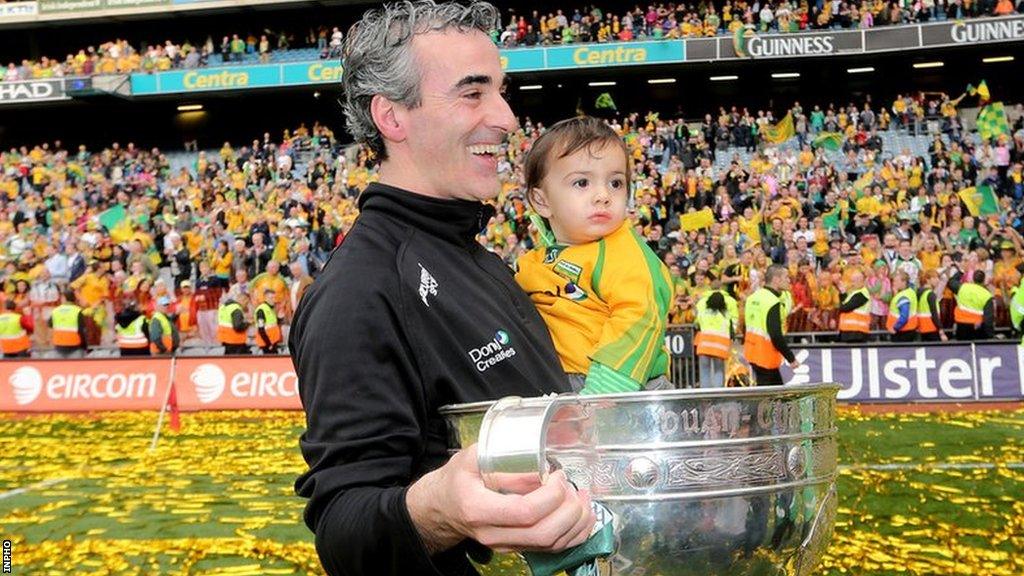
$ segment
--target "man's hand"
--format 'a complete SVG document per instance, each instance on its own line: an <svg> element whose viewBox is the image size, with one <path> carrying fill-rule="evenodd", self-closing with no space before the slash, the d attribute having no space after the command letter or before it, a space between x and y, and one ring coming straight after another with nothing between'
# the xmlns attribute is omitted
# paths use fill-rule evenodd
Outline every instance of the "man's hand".
<svg viewBox="0 0 1024 576"><path fill-rule="evenodd" d="M444 466L426 475L409 487L406 496L406 503L410 516L430 555L453 547L466 538L471 538L495 550L528 550L556 552L581 544L588 538L596 519L591 509L589 492L576 490L568 481L563 471L551 473L543 485L537 480L509 487L515 494L502 494L485 488L477 463L477 449L475 444L459 452Z"/></svg>
<svg viewBox="0 0 1024 576"><path fill-rule="evenodd" d="M801 362L798 360L794 358L794 360L788 363L788 366L794 371L795 371L801 366Z"/></svg>
<svg viewBox="0 0 1024 576"><path fill-rule="evenodd" d="M943 330L939 330L940 339L943 343L948 341L948 337Z"/></svg>

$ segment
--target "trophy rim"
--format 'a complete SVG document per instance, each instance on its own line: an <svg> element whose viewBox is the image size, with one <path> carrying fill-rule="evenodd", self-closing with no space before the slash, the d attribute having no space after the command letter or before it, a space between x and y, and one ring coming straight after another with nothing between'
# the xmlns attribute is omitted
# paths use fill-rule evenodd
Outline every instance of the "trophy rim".
<svg viewBox="0 0 1024 576"><path fill-rule="evenodd" d="M630 403L713 398L726 399L730 397L747 399L752 398L775 398L807 395L812 393L831 392L838 393L843 387L837 383L810 383L776 386L717 388L695 388L578 396L579 400L584 402L605 401L612 401L617 404ZM500 400L489 400L469 403L449 404L439 408L440 415L452 415L483 412Z"/></svg>

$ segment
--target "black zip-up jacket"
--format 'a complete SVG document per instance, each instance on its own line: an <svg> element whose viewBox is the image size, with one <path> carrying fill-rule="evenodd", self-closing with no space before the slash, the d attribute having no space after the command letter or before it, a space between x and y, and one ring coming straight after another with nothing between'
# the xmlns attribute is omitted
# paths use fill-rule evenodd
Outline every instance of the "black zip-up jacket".
<svg viewBox="0 0 1024 576"><path fill-rule="evenodd" d="M508 266L474 240L493 213L493 208L477 202L433 199L380 184L371 184L359 199L361 213L351 231L300 302L290 335L290 345L308 426L299 443L309 470L296 481L296 493L309 499L305 514L324 568L331 575L453 575L476 574L465 558L471 541L429 558L408 513L404 499L409 484L447 461L446 426L437 409L446 404L490 400L510 395L531 396L570 391L546 327L527 296L518 287Z"/></svg>

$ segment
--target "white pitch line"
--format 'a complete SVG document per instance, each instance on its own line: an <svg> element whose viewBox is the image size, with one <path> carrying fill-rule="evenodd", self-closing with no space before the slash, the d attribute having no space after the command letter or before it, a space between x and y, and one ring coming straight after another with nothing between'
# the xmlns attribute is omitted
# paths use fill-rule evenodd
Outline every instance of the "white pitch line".
<svg viewBox="0 0 1024 576"><path fill-rule="evenodd" d="M989 462L969 463L939 462L941 463L901 463L839 465L839 471L856 471L860 470L881 471L914 470L926 471L931 470L958 470L993 469L1002 467L1010 469L1024 469L1024 462L1009 462L998 464Z"/></svg>
<svg viewBox="0 0 1024 576"><path fill-rule="evenodd" d="M62 478L54 478L40 481L30 485L0 493L0 500L16 496L30 491L45 488L60 483L75 479L71 477L66 477Z"/></svg>

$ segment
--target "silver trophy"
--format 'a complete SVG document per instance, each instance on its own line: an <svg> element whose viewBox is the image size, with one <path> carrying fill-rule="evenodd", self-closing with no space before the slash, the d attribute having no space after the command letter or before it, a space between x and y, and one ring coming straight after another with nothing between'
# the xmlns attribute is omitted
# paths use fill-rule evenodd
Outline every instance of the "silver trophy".
<svg viewBox="0 0 1024 576"><path fill-rule="evenodd" d="M837 463L835 401L839 386L832 383L754 388L693 389L596 396L563 395L539 398L507 398L500 401L448 406L441 410L448 422L452 450L478 443L478 460L485 485L499 491L562 468L573 483L586 489L613 514L616 545L614 554L599 561L599 572L609 575L736 576L740 575L803 576L814 572L831 537L837 504L835 486ZM496 554L488 563L476 565L484 576L531 573L518 554Z"/></svg>

